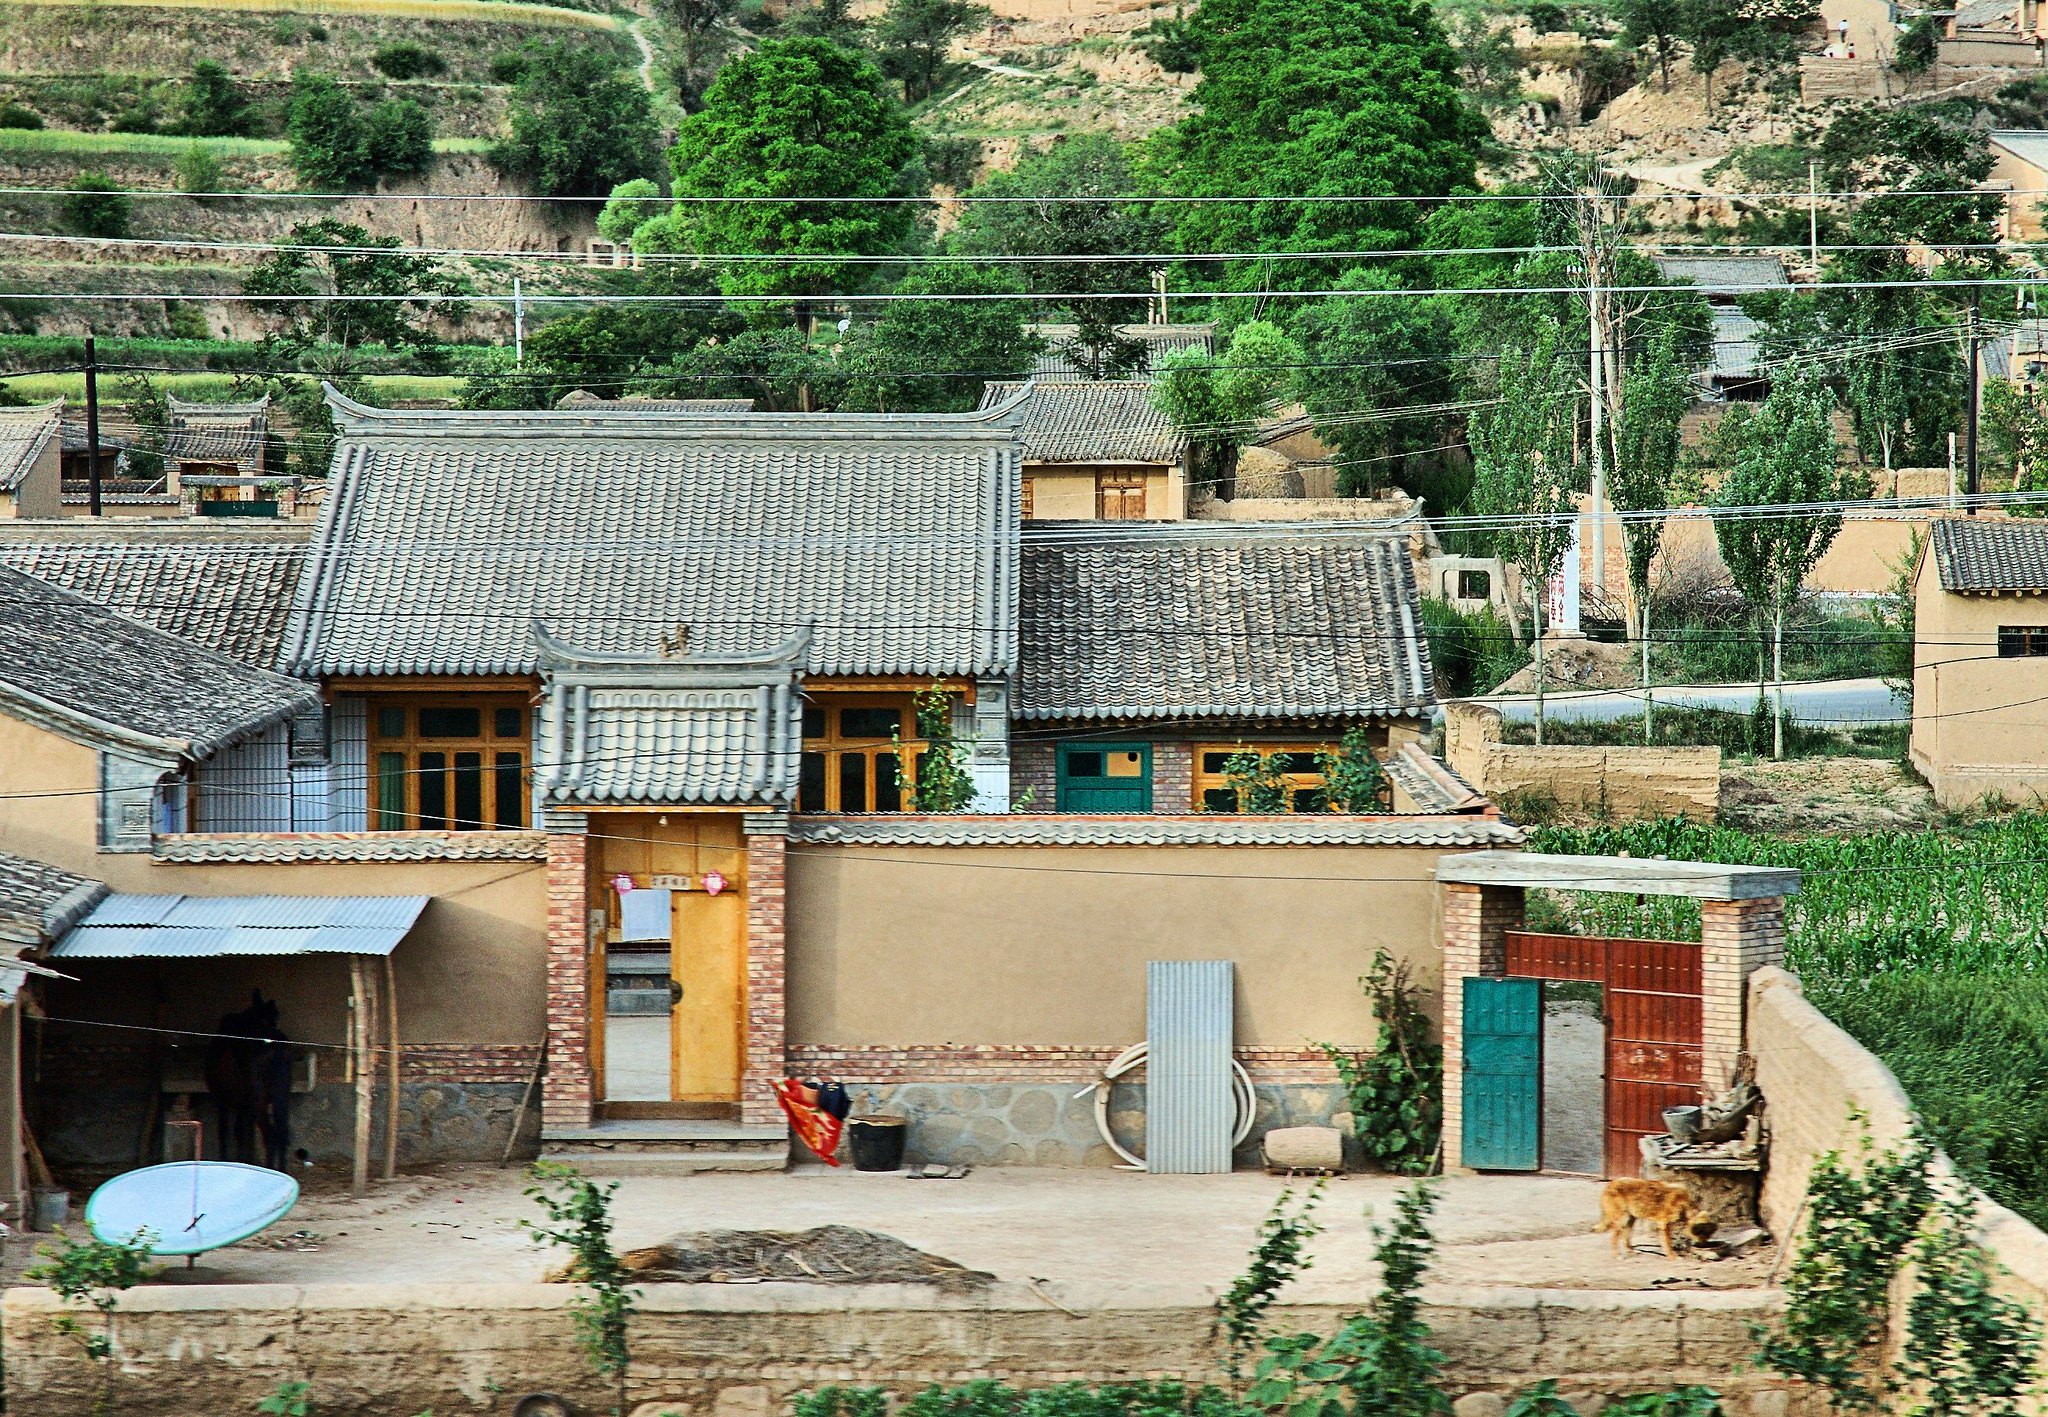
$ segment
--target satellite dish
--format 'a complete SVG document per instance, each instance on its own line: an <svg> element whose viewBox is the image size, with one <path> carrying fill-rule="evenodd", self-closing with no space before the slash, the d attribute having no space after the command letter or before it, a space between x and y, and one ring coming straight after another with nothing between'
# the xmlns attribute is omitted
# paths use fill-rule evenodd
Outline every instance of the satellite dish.
<svg viewBox="0 0 2048 1417"><path fill-rule="evenodd" d="M299 1198L298 1182L285 1173L242 1163L197 1161L161 1164L125 1173L102 1184L88 1200L84 1219L96 1238L109 1243L128 1243L147 1230L153 1256L192 1256L238 1242L260 1232L287 1214Z"/></svg>

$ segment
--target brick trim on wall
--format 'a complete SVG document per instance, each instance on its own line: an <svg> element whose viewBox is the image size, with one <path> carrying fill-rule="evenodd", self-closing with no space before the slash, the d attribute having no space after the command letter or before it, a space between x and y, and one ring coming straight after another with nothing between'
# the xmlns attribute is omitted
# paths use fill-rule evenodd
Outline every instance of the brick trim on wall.
<svg viewBox="0 0 2048 1417"><path fill-rule="evenodd" d="M400 1077L404 1083L489 1084L527 1084L542 1051L542 1045L519 1043L483 1044L401 1044Z"/></svg>
<svg viewBox="0 0 2048 1417"><path fill-rule="evenodd" d="M741 1120L747 1126L770 1126L784 1121L772 1084L785 1074L786 984L786 881L787 837L779 832L746 835L747 942L746 1057L742 1081Z"/></svg>
<svg viewBox="0 0 2048 1417"><path fill-rule="evenodd" d="M888 1085L934 1082L1072 1082L1078 1086L1092 1082L1124 1050L1118 1046L917 1044L858 1046L790 1044L787 1055L790 1072L807 1077L829 1076L850 1082ZM1232 1050L1256 1083L1337 1085L1339 1079L1327 1058L1319 1050L1243 1047ZM1134 1082L1142 1072L1125 1075Z"/></svg>
<svg viewBox="0 0 2048 1417"><path fill-rule="evenodd" d="M549 1065L543 1085L543 1123L549 1130L586 1128L592 1120L594 1084L590 1055L589 946L587 871L588 840L580 822L574 831L551 831L548 840L546 1003Z"/></svg>

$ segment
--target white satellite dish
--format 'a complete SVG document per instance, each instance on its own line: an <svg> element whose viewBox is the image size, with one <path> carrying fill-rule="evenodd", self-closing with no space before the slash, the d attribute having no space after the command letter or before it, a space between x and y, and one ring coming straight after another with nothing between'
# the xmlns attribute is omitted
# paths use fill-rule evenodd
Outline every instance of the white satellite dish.
<svg viewBox="0 0 2048 1417"><path fill-rule="evenodd" d="M129 1243L146 1230L153 1256L194 1256L253 1236L286 1215L299 1198L298 1182L285 1173L242 1163L195 1161L155 1165L119 1175L100 1186L86 1202L86 1223L96 1237L108 1243Z"/></svg>

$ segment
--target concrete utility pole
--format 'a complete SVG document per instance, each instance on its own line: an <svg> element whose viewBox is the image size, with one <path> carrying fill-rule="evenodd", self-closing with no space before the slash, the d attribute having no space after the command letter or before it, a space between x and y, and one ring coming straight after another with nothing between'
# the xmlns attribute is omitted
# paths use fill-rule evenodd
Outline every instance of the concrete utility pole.
<svg viewBox="0 0 2048 1417"><path fill-rule="evenodd" d="M1817 163L1809 160L1809 255L1810 263L1817 273L1819 267L1817 232Z"/></svg>
<svg viewBox="0 0 2048 1417"><path fill-rule="evenodd" d="M1965 492L1969 499L1968 514L1975 516L1977 509L1975 499L1979 492L1979 416L1981 375L1978 342L1978 302L1974 291L1967 307L1966 338L1968 367L1965 442Z"/></svg>
<svg viewBox="0 0 2048 1417"><path fill-rule="evenodd" d="M96 350L94 337L88 334L84 341L84 371L87 418L88 490L89 514L94 517L102 516L102 490Z"/></svg>
<svg viewBox="0 0 2048 1417"><path fill-rule="evenodd" d="M520 277L514 276L515 352L515 365L523 368L523 300Z"/></svg>
<svg viewBox="0 0 2048 1417"><path fill-rule="evenodd" d="M1604 594L1606 561L1605 512L1607 497L1607 472L1604 445L1604 346L1599 287L1599 210L1592 208L1589 228L1596 236L1586 247L1588 289L1591 474L1591 586L1596 593ZM1589 204L1597 201L1597 197L1589 197Z"/></svg>

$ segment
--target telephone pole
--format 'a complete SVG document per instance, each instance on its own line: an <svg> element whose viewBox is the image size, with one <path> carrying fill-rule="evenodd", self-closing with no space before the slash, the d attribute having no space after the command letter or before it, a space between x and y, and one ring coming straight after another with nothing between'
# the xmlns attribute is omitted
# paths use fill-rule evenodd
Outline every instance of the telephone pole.
<svg viewBox="0 0 2048 1417"><path fill-rule="evenodd" d="M95 338L89 334L84 338L84 370L87 423L87 438L89 514L94 517L102 516L101 447L100 443Z"/></svg>
<svg viewBox="0 0 2048 1417"><path fill-rule="evenodd" d="M1979 491L1979 442L1980 366L1978 346L1978 297L1973 291L1967 307L1966 320L1966 338L1968 367L1965 442L1965 486L1968 513L1974 517L1977 510L1975 499Z"/></svg>

